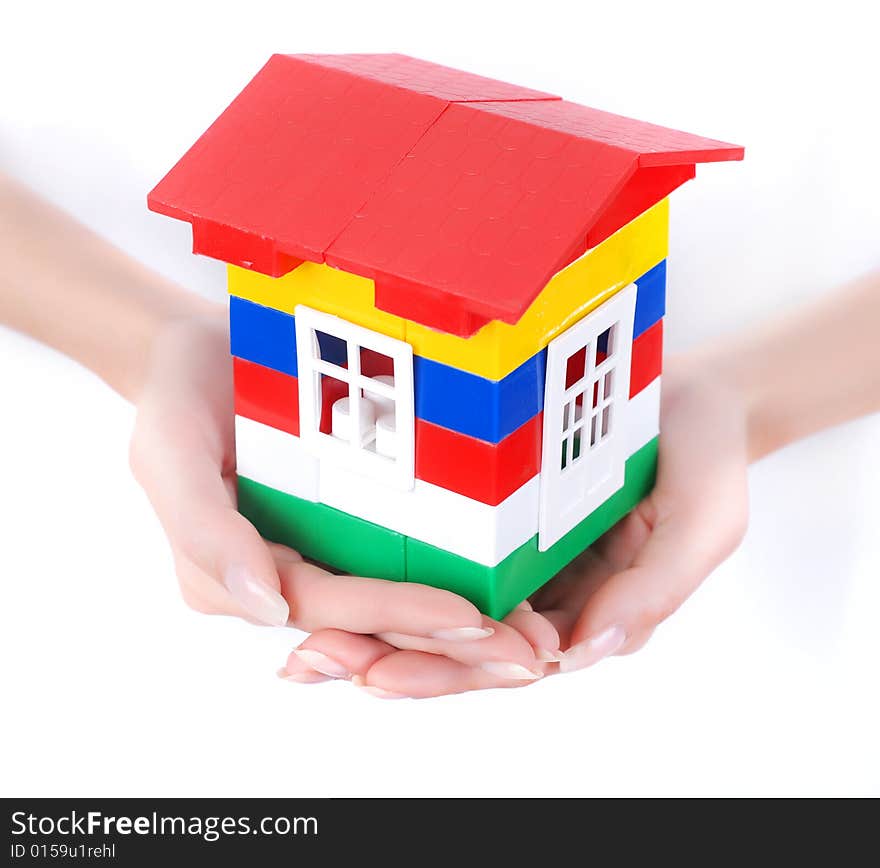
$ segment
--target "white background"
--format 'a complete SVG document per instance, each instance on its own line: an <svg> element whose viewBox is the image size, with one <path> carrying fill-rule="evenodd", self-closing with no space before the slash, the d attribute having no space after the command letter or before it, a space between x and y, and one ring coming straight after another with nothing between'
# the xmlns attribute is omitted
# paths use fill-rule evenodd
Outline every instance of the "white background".
<svg viewBox="0 0 880 868"><path fill-rule="evenodd" d="M1 714L3 795L401 795L880 794L878 675L880 652L880 418L870 418L821 434L757 465L752 472L752 521L746 542L640 654L530 687L421 702L379 702L342 683L296 687L273 676L298 636L190 613L180 602L162 533L127 469L126 450L133 412L91 375L22 337L0 331ZM274 51L400 51L553 92L583 103L747 145L746 162L700 167L697 180L673 195L668 332L672 351L748 326L878 264L880 174L875 25L865 19L868 3L798 4L558 3L350 3L240 0L236 3L17 3L0 28L0 163L131 252L201 292L223 297L223 267L190 255L188 227L146 212L145 194ZM832 353L848 336L831 333L816 352Z"/></svg>

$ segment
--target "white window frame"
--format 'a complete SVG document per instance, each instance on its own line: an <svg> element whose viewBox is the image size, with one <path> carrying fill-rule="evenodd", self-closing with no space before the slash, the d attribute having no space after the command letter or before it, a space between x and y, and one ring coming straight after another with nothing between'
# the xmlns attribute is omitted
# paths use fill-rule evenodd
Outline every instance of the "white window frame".
<svg viewBox="0 0 880 868"><path fill-rule="evenodd" d="M545 551L563 537L620 488L624 483L627 435L626 431L636 292L635 283L624 288L548 344L545 384L538 550ZM566 387L568 360L586 346L584 374L570 386ZM607 358L596 364L596 342L606 329L612 329L612 345ZM592 406L594 382L600 383L596 408ZM608 433L602 434L602 418L607 409ZM593 418L598 425L596 438L591 437ZM609 392L605 393L608 373L612 375ZM581 394L583 398L579 416L576 401ZM574 446L576 435L580 440L577 457Z"/></svg>
<svg viewBox="0 0 880 868"><path fill-rule="evenodd" d="M401 490L413 489L414 484L414 432L415 424L413 358L411 345L304 305L297 305L295 309L301 441L321 460L327 461ZM363 390L392 401L395 407L394 456L380 454L375 451L375 440L361 444L360 430ZM322 394L320 386L321 375L327 375L348 384L349 409L348 440L320 431ZM393 385L362 375L360 367L360 348L368 349L393 359ZM342 339L347 347L347 369L321 358L317 331Z"/></svg>

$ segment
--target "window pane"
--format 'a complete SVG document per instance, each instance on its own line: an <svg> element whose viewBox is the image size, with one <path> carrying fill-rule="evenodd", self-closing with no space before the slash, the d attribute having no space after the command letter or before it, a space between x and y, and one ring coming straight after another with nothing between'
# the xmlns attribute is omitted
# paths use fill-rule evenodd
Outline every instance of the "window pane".
<svg viewBox="0 0 880 868"><path fill-rule="evenodd" d="M566 378L566 389L570 388L585 376L586 356L587 348L583 347L570 356L567 361Z"/></svg>
<svg viewBox="0 0 880 868"><path fill-rule="evenodd" d="M349 393L349 385L341 380L325 375L319 375L320 379L321 409L319 430L326 434L334 433L332 429L333 424L332 409L335 403L343 398L347 400Z"/></svg>
<svg viewBox="0 0 880 868"><path fill-rule="evenodd" d="M604 408L602 415L602 428L601 433L603 438L608 435L610 428L612 407L609 405Z"/></svg>
<svg viewBox="0 0 880 868"><path fill-rule="evenodd" d="M344 367L347 367L347 348L346 341L334 335L316 330L315 333L319 348L320 358L326 362Z"/></svg>
<svg viewBox="0 0 880 868"><path fill-rule="evenodd" d="M367 348L360 348L361 366L361 373L365 376L369 377L386 376L393 376L394 372L394 362L392 358Z"/></svg>
<svg viewBox="0 0 880 868"><path fill-rule="evenodd" d="M616 323L604 331L599 337L596 344L596 364L599 364L614 352L614 340L616 329Z"/></svg>

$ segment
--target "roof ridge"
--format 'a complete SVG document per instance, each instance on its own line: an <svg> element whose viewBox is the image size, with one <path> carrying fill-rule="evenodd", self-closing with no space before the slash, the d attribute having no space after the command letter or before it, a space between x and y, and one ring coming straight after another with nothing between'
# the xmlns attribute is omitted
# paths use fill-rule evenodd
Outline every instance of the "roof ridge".
<svg viewBox="0 0 880 868"><path fill-rule="evenodd" d="M272 57L281 57L336 71L358 78L367 79L395 89L443 100L449 103L461 103L484 102L492 103L507 102L525 102L562 101L562 96L537 90L480 74L456 69L437 62L424 60L399 52L361 52L343 53L312 53L290 54L275 53ZM515 97L492 97L456 99L423 92L415 87L380 77L376 72L360 71L340 65L334 65L320 62L322 58L382 58L400 58L420 64L427 64L438 69L447 70L451 73L460 74L497 85L531 94Z"/></svg>
<svg viewBox="0 0 880 868"><path fill-rule="evenodd" d="M447 100L447 103L434 119L419 136L407 152L396 162L392 165L384 176L377 183L366 198L342 227L331 239L322 252L322 256L326 256L327 251L331 249L336 241L340 238L374 197L384 186L396 168L411 155L413 150L434 127L454 103Z"/></svg>
<svg viewBox="0 0 880 868"><path fill-rule="evenodd" d="M322 255L326 256L327 251L331 249L336 241L340 238L379 191L383 189L386 182L397 168L405 160L412 155L414 150L439 122L452 105L464 105L476 108L475 103L490 103L554 101L563 99L555 96L540 99L522 100L447 100L446 104L436 117L413 143L407 152L395 163L375 186L350 218L334 236L322 251ZM389 56L407 56L390 52ZM290 57L295 55L284 55Z"/></svg>

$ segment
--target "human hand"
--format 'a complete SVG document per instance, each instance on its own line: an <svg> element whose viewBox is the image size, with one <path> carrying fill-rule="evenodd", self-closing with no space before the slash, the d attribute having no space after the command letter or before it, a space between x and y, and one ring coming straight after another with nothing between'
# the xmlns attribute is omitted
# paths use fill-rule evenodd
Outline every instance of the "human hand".
<svg viewBox="0 0 880 868"><path fill-rule="evenodd" d="M746 470L748 462L746 411L738 392L713 373L707 360L670 360L664 370L659 468L656 488L641 504L570 565L505 620L507 625L525 635L541 632L549 643L548 621L555 628L565 653L560 659L548 654L539 655L543 673L567 672L588 666L611 654L628 654L642 647L656 628L689 597L705 577L737 547L745 531L747 516ZM471 665L469 648L444 649L439 644L392 635L356 636L337 630L317 631L289 656L283 675L297 681L325 680L314 668L316 660L325 674L344 674L379 697L426 697L526 682L500 681L484 669Z"/></svg>
<svg viewBox="0 0 880 868"><path fill-rule="evenodd" d="M236 509L232 371L224 312L217 310L170 324L159 331L137 400L137 420L131 447L131 467L151 501L170 542L182 593L189 606L204 613L237 615L257 623L294 626L326 635L328 630L343 631L353 642L387 644L360 634L381 635L386 641L419 642L443 654L459 655L497 681L531 680L541 675L536 653L545 660L558 653L556 630L542 618L518 614L502 624L483 617L473 604L450 592L415 584L329 574L285 547L267 543Z"/></svg>

